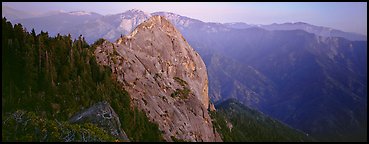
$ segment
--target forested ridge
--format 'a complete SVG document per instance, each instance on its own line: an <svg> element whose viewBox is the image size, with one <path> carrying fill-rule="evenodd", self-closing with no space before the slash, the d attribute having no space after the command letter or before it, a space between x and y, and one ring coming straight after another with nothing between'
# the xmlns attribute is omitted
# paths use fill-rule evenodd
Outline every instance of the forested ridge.
<svg viewBox="0 0 369 144"><path fill-rule="evenodd" d="M260 112L256 110L248 108L240 103L235 99L229 99L216 105L217 109L216 111L212 111L211 114L216 129L221 135L223 141L228 142L246 142L244 141L253 142L307 142L316 141L314 138L300 131L290 127Z"/></svg>
<svg viewBox="0 0 369 144"><path fill-rule="evenodd" d="M109 141L114 140L111 136L102 134L103 130L91 124L70 124L67 122L70 117L82 110L87 108L96 103L102 101L108 101L119 116L122 128L127 134L130 141L163 141L163 139L157 125L150 122L144 113L130 104L130 97L128 93L117 84L110 68L101 66L97 64L93 53L97 45L104 41L101 39L90 45L87 44L83 36L73 40L70 35L58 35L54 37L50 37L47 32L42 32L37 35L33 29L29 32L20 24L13 25L3 17L2 22L2 120L3 124L2 131L2 141L66 141L68 136L71 132L75 133L75 138L71 141L83 141L80 137L82 133L88 133L95 138L93 141Z"/></svg>

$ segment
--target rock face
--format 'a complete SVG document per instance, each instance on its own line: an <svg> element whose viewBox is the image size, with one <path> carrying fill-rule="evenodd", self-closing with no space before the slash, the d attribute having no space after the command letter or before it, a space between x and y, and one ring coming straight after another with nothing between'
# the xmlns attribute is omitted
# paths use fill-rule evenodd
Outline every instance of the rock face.
<svg viewBox="0 0 369 144"><path fill-rule="evenodd" d="M212 123L207 110L209 105L208 88L208 79L205 65L199 54L189 45L177 29L167 20L161 16L154 16L142 23L129 35L120 38L114 44L104 40L102 45L98 46L95 51L97 62L110 67L115 75L117 79L130 94L133 103L146 113L150 120L159 124L159 128L163 131L164 138L168 141L173 141L172 137L189 141L221 141L219 135L213 128Z"/></svg>
<svg viewBox="0 0 369 144"><path fill-rule="evenodd" d="M209 107L209 111L216 111L215 105L212 103L210 103Z"/></svg>
<svg viewBox="0 0 369 144"><path fill-rule="evenodd" d="M129 141L129 140L126 134L121 128L121 124L118 116L110 105L110 104L104 101L105 102L100 102L81 112L72 117L69 121L72 123L78 123L89 122L97 125L105 130L118 139L122 141Z"/></svg>

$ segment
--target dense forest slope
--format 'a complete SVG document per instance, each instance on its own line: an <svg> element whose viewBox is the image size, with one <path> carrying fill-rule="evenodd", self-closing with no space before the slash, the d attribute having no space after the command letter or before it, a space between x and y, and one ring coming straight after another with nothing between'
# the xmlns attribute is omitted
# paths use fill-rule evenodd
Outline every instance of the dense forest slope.
<svg viewBox="0 0 369 144"><path fill-rule="evenodd" d="M304 142L317 141L307 134L295 129L288 126L256 110L251 109L244 105L240 103L235 99L230 99L216 105L216 111L211 112L212 117L214 121L214 124L217 130L221 134L224 141L235 142L255 141L284 142Z"/></svg>

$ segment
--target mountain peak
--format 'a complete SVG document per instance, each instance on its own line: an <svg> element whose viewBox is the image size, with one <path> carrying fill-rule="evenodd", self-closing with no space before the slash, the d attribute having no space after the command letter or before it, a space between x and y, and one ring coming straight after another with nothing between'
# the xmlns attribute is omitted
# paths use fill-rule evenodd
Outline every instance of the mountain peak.
<svg viewBox="0 0 369 144"><path fill-rule="evenodd" d="M293 24L306 25L310 25L308 23L302 22L296 22Z"/></svg>
<svg viewBox="0 0 369 144"><path fill-rule="evenodd" d="M120 14L121 18L124 19L146 19L150 17L152 15L148 13L138 9L131 9L129 10L128 10Z"/></svg>
<svg viewBox="0 0 369 144"><path fill-rule="evenodd" d="M141 10L137 9L132 9L125 11L123 14L140 15L150 15L150 14Z"/></svg>
<svg viewBox="0 0 369 144"><path fill-rule="evenodd" d="M143 42L146 43L151 40L153 44L155 40L159 40L164 44L159 44L161 45L165 45L168 43L172 43L174 47L173 48L174 52L185 53L189 53L187 52L180 52L185 49L193 51L193 49L186 41L180 32L174 27L169 20L168 20L163 16L156 15L151 17L136 27L134 31L128 35L118 39L117 44L119 44L128 43L124 45L129 45L129 49L133 49L142 50L142 47L134 47L128 44L129 41L137 39L147 39L147 42ZM199 100L200 100L206 109L209 105L208 101L209 101L207 90L207 85L202 89L206 89L204 92L199 92L201 91L196 92L196 95L199 96ZM163 48L163 46L159 46L156 48ZM164 42L164 39L169 41ZM196 57L200 59L198 55ZM168 39L163 37L168 37ZM164 48L167 47L166 45ZM179 46L174 46L177 45Z"/></svg>
<svg viewBox="0 0 369 144"><path fill-rule="evenodd" d="M138 13L141 12L145 12L139 9L131 9L126 11L127 12L134 12Z"/></svg>
<svg viewBox="0 0 369 144"><path fill-rule="evenodd" d="M155 15L151 17L145 22L161 23L162 18L163 19L166 20L165 17L159 15Z"/></svg>
<svg viewBox="0 0 369 144"><path fill-rule="evenodd" d="M157 26L169 26L173 28L174 28L174 27L169 20L168 20L163 16L158 15L154 15L144 22L144 23L149 24L153 25L151 24L153 24ZM142 25L145 26L145 25L146 24ZM148 28L150 28L149 26Z"/></svg>
<svg viewBox="0 0 369 144"><path fill-rule="evenodd" d="M125 37L130 38L131 38L135 36L139 30L140 31L149 30L153 32L155 31L157 31L153 29L158 29L158 30L163 31L169 35L172 35L169 33L179 33L173 25L163 16L155 15L146 20L140 24L134 29L132 33ZM119 41L118 43L120 43Z"/></svg>
<svg viewBox="0 0 369 144"><path fill-rule="evenodd" d="M163 133L164 139L172 142L174 138L189 141L222 141L219 135L214 129L209 114L207 110L209 105L208 86L208 78L205 64L198 53L189 45L182 35L167 19L162 16L153 16L148 19L137 26L135 30L130 34L121 38L117 42L113 43L105 41L102 45L97 47L95 51L97 62L103 65L109 66L122 86L127 90L136 106L140 109L144 111L150 120L158 124L160 129Z"/></svg>
<svg viewBox="0 0 369 144"><path fill-rule="evenodd" d="M162 11L158 12L154 12L153 14L157 14L160 15L158 14L164 15L177 16L181 16L179 15L171 12L167 12Z"/></svg>

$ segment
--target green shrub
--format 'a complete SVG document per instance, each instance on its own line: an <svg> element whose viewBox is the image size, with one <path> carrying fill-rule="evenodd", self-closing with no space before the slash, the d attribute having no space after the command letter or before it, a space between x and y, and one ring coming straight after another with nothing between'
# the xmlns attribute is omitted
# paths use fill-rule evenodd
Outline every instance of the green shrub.
<svg viewBox="0 0 369 144"><path fill-rule="evenodd" d="M37 117L35 113L19 110L10 114L3 118L3 126L2 131L3 141L15 141L19 142L36 141L56 142L61 141L66 142L75 141L73 142L92 141L113 141L116 139L107 133L107 132L95 125L90 123L80 124L70 124L64 121L60 122L56 120L50 120L46 118Z"/></svg>
<svg viewBox="0 0 369 144"><path fill-rule="evenodd" d="M188 84L187 82L183 80L178 77L174 77L173 79L182 86L182 89L176 89L171 95L171 97L175 98L178 97L182 99L186 99L190 97L189 96L191 92L192 91L188 88Z"/></svg>
<svg viewBox="0 0 369 144"><path fill-rule="evenodd" d="M189 85L188 84L187 82L183 80L178 77L174 77L173 79L177 82L182 86L184 87Z"/></svg>
<svg viewBox="0 0 369 144"><path fill-rule="evenodd" d="M189 98L189 95L191 91L189 90L191 89L185 88L183 89L176 89L171 95L171 97L175 98L178 97L182 99L186 99Z"/></svg>

